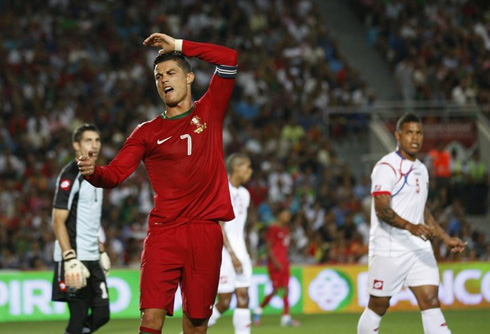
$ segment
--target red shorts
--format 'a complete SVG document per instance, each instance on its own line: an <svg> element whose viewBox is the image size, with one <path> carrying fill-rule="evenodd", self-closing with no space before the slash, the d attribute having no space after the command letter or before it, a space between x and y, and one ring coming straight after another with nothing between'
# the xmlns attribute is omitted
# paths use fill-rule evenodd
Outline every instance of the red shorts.
<svg viewBox="0 0 490 334"><path fill-rule="evenodd" d="M271 264L273 263L268 263L268 270L271 282L272 282L273 288L281 288L288 287L289 280L290 276L290 272L289 263L282 263L282 268L279 270L275 269L275 267Z"/></svg>
<svg viewBox="0 0 490 334"><path fill-rule="evenodd" d="M183 310L190 318L207 318L211 316L217 292L220 270L223 241L221 228L218 223L209 222L203 223L190 223L173 228L153 231L149 232L145 240L142 256L140 286L140 309L154 308L166 309L169 316L173 315L175 293L179 283L181 287Z"/></svg>

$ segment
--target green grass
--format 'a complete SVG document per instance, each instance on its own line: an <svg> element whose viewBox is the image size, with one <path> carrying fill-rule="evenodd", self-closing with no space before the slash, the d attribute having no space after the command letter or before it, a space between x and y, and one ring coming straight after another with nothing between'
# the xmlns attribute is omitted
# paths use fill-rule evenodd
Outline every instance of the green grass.
<svg viewBox="0 0 490 334"><path fill-rule="evenodd" d="M261 326L252 328L252 334L277 334L281 333L322 334L326 333L339 334L355 334L359 314L327 314L323 315L300 315L293 317L301 321L301 326L297 328L280 328L279 323L280 316L263 316ZM470 334L490 333L490 310L481 310L444 311L449 327L453 334L463 333ZM379 333L408 334L414 334L423 333L420 312L393 312L387 314L383 319ZM67 322L53 321L44 322L0 323L0 334L21 334L25 333L48 334L62 333ZM138 319L122 320L114 319L96 333L101 334L136 334L138 329ZM231 317L223 317L215 326L208 330L209 334L229 334L233 332ZM181 318L167 318L163 333L178 334L181 330Z"/></svg>

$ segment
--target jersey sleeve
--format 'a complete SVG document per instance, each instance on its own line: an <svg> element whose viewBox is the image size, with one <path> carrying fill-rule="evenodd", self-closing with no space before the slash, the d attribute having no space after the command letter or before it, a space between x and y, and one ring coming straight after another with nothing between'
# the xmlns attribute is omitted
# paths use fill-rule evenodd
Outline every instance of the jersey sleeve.
<svg viewBox="0 0 490 334"><path fill-rule="evenodd" d="M104 188L113 188L117 186L133 173L144 157L146 150L146 142L144 132L140 124L127 139L119 153L116 156L107 166L96 166L93 174L85 179L94 186Z"/></svg>
<svg viewBox="0 0 490 334"><path fill-rule="evenodd" d="M371 189L372 196L383 195L392 195L392 190L396 182L397 177L396 170L389 163L385 162L379 162L374 168L371 177L372 184Z"/></svg>
<svg viewBox="0 0 490 334"><path fill-rule="evenodd" d="M57 209L61 209L68 210L69 202L71 193L77 189L75 185L77 181L78 169L70 168L71 166L62 171L58 177L56 183L56 188L54 197L53 202L53 207Z"/></svg>
<svg viewBox="0 0 490 334"><path fill-rule="evenodd" d="M210 63L216 65L216 69L211 79L208 90L201 99L210 99L215 108L218 115L223 118L226 111L233 91L235 79L238 69L238 56L235 50L222 46L206 43L200 43L184 40L182 43L182 52L185 56L192 57L196 57L202 60Z"/></svg>

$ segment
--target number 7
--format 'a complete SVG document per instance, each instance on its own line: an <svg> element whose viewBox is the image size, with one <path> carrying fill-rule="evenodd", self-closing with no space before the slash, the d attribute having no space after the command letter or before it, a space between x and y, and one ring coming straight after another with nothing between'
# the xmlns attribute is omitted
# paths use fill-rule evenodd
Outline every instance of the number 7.
<svg viewBox="0 0 490 334"><path fill-rule="evenodd" d="M189 157L192 153L192 139L190 135L189 134L185 134L180 136L181 139L188 139L187 144L187 154Z"/></svg>

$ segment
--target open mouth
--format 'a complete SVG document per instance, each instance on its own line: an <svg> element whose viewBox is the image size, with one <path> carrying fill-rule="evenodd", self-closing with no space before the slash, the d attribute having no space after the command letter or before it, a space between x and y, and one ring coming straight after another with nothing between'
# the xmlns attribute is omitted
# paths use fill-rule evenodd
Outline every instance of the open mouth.
<svg viewBox="0 0 490 334"><path fill-rule="evenodd" d="M175 90L171 87L165 87L164 90L164 94L166 95L174 91Z"/></svg>

